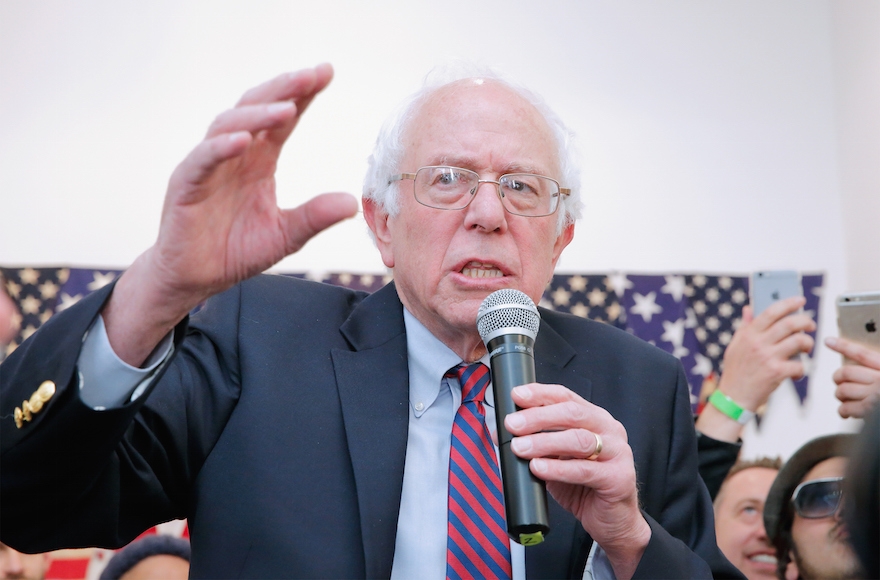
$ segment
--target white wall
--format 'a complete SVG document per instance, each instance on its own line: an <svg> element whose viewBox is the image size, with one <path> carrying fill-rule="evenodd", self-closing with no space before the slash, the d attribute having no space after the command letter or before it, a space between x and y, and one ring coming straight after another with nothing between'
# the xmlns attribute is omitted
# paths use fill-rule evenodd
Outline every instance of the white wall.
<svg viewBox="0 0 880 580"><path fill-rule="evenodd" d="M126 265L154 239L167 176L221 110L232 105L245 89L280 72L330 60L338 73L332 85L314 104L285 151L278 172L280 205L292 206L323 190L359 191L365 163L379 125L397 101L416 88L429 67L460 57L491 65L539 91L580 136L586 213L559 271L706 272L746 273L761 267L824 271L828 281L821 322L823 334L834 333L833 297L848 289L851 271L878 270L876 254L852 252L854 227L874 231L851 208L853 185L846 171L860 171L855 147L841 146L840 101L860 104L845 126L858 127L860 111L875 111L858 79L868 47L839 40L853 34L876 39L879 31L874 5L854 3L844 12L821 0L715 2L471 1L418 2L399 0L298 2L275 0L256 2L158 0L151 2L4 1L0 12L0 264ZM823 349L814 373L811 398L801 410L788 390L775 395L761 433L748 434L746 454L789 453L811 436L858 426L836 417L831 376L839 358ZM383 268L358 219L318 236L300 254L281 263L278 269L378 272ZM880 191L875 171L858 191Z"/></svg>

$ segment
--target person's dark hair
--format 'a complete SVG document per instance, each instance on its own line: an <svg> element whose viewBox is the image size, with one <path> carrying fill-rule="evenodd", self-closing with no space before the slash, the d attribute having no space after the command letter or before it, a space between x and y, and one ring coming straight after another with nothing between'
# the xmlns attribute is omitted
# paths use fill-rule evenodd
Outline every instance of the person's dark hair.
<svg viewBox="0 0 880 580"><path fill-rule="evenodd" d="M98 580L117 580L140 562L149 557L157 555L169 555L179 557L189 562L191 557L191 549L189 540L172 536L159 534L145 537L131 543L114 555L100 575Z"/></svg>
<svg viewBox="0 0 880 580"><path fill-rule="evenodd" d="M779 472L770 489L764 510L764 523L767 536L776 549L778 577L784 578L786 569L791 560L790 552L793 548L791 532L794 515L792 496L795 489L814 466L827 459L840 456L847 457L854 441L855 434L836 434L819 437L808 442L796 451Z"/></svg>
<svg viewBox="0 0 880 580"><path fill-rule="evenodd" d="M852 546L861 563L867 578L880 578L880 554L877 549L880 544L880 406L876 406L866 418L847 471L844 490L844 517Z"/></svg>

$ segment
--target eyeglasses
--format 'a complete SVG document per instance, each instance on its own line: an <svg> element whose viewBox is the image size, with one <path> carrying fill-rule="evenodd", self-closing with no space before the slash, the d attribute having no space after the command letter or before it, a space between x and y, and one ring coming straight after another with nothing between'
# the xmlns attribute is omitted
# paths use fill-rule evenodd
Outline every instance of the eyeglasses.
<svg viewBox="0 0 880 580"><path fill-rule="evenodd" d="M803 518L816 519L832 516L839 508L843 492L843 477L833 477L814 480L801 483L794 491L792 499L796 512Z"/></svg>
<svg viewBox="0 0 880 580"><path fill-rule="evenodd" d="M406 179L412 179L414 184L413 192L416 200L423 205L441 210L458 210L466 208L474 198L481 183L494 183L497 191L505 210L512 214L529 217L539 217L553 214L558 209L560 197L570 195L570 189L560 187L557 181L548 177L525 173L519 173L502 175L497 181L480 179L479 174L473 171L456 167L444 166L427 166L419 168L416 173L403 173L389 177L389 183Z"/></svg>

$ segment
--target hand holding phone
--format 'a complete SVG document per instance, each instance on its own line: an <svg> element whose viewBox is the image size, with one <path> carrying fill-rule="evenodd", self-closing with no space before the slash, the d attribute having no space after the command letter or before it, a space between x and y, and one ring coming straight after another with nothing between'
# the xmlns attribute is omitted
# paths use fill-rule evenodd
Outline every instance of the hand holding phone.
<svg viewBox="0 0 880 580"><path fill-rule="evenodd" d="M840 336L874 350L880 351L880 291L844 294L838 297L836 302L838 327ZM851 364L855 362L848 357L844 356L844 364Z"/></svg>

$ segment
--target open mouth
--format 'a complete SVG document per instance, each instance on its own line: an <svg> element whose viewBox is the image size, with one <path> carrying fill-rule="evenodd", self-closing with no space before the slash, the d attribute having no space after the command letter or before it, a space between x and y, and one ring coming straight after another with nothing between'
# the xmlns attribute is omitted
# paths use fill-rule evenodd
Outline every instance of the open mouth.
<svg viewBox="0 0 880 580"><path fill-rule="evenodd" d="M503 276L502 271L494 265L492 264L471 261L462 268L461 273L465 276L472 278L498 278Z"/></svg>

